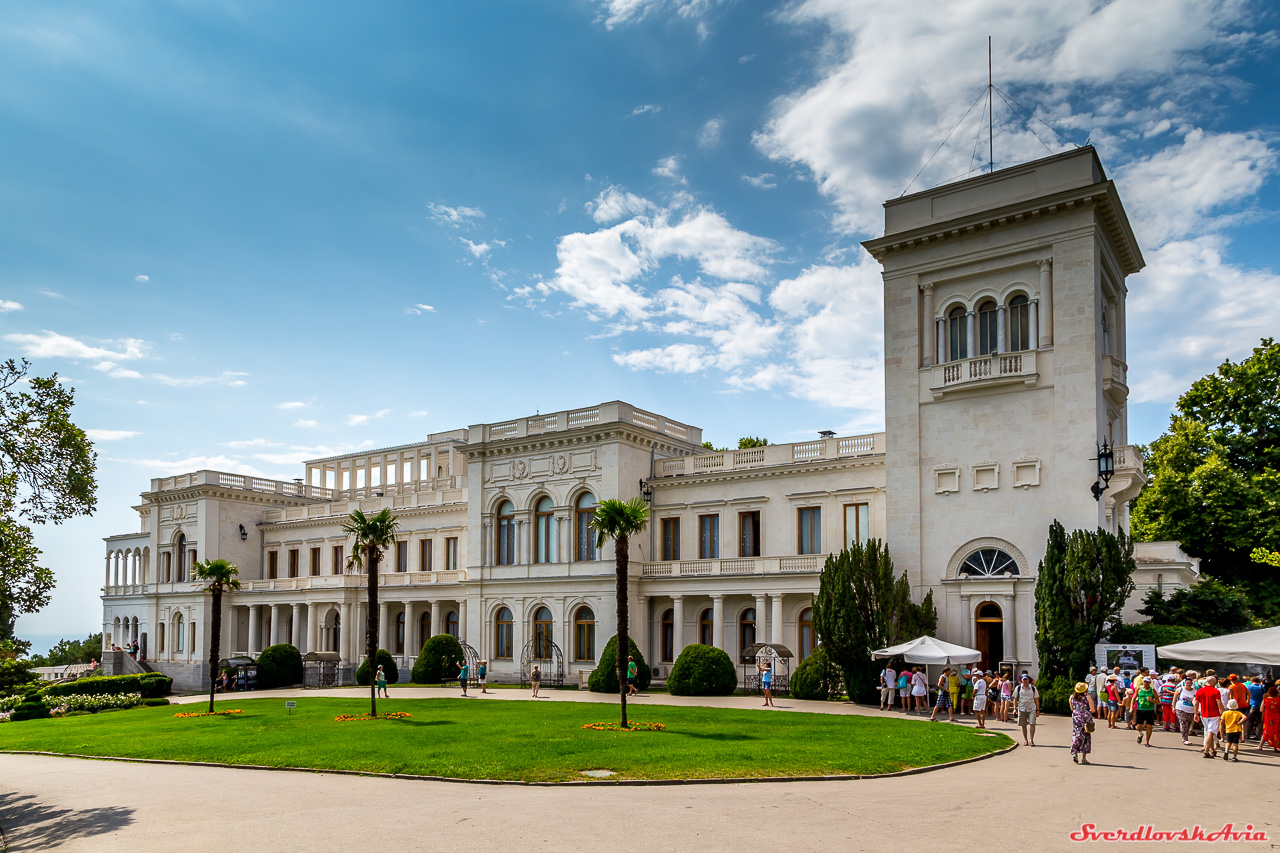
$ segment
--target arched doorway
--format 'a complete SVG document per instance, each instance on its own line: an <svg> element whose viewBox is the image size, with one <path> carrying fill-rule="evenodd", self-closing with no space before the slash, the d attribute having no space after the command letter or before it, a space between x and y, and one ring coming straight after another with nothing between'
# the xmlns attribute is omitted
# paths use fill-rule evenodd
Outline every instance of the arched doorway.
<svg viewBox="0 0 1280 853"><path fill-rule="evenodd" d="M980 603L975 614L975 647L983 656L980 665L987 670L995 670L1000 661L1004 659L1003 632L1003 618L1000 606L992 601Z"/></svg>

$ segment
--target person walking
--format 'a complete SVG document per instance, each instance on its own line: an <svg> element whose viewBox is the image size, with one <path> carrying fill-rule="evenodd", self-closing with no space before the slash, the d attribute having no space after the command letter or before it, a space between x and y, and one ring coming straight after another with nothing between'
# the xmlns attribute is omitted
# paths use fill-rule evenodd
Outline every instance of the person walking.
<svg viewBox="0 0 1280 853"><path fill-rule="evenodd" d="M532 689L532 698L539 698L539 691L541 676L539 666L535 664L531 673L530 678Z"/></svg>
<svg viewBox="0 0 1280 853"><path fill-rule="evenodd" d="M628 656L628 661L626 669L626 676L628 691L628 696L638 695L638 690L636 682L638 667L634 660L633 656Z"/></svg>
<svg viewBox="0 0 1280 853"><path fill-rule="evenodd" d="M477 676L482 695L483 694L487 694L487 660L481 659L478 664Z"/></svg>
<svg viewBox="0 0 1280 853"><path fill-rule="evenodd" d="M974 676L971 688L973 692L972 699L972 707L977 729L985 729L985 723L988 698L988 685L982 670L974 670Z"/></svg>
<svg viewBox="0 0 1280 853"><path fill-rule="evenodd" d="M379 665L375 674L376 696L383 698L389 698L387 691L387 684L385 671L383 666Z"/></svg>
<svg viewBox="0 0 1280 853"><path fill-rule="evenodd" d="M963 715L970 713L974 695L973 680L975 672L971 672L967 667L961 670L960 688L961 686L961 698L960 713Z"/></svg>
<svg viewBox="0 0 1280 853"><path fill-rule="evenodd" d="M1173 708L1173 698L1177 688L1176 681L1176 676L1171 673L1162 677L1158 690L1160 701L1160 718L1165 732L1173 731L1173 727L1176 723Z"/></svg>
<svg viewBox="0 0 1280 853"><path fill-rule="evenodd" d="M462 696L466 698L469 676L469 664L464 660L458 662L459 672L458 677L462 692Z"/></svg>
<svg viewBox="0 0 1280 853"><path fill-rule="evenodd" d="M910 713L910 700L911 680L910 675L905 667L898 674L897 680L898 696L904 712Z"/></svg>
<svg viewBox="0 0 1280 853"><path fill-rule="evenodd" d="M1013 685L1012 680L1012 674L1008 672L1002 672L1000 678L1000 714L999 718L1001 722L1009 722L1011 718Z"/></svg>
<svg viewBox="0 0 1280 853"><path fill-rule="evenodd" d="M1261 676L1255 675L1250 680L1246 686L1249 692L1250 700L1248 715L1246 725L1245 739L1260 739L1262 724L1262 703L1265 696L1265 687L1262 682Z"/></svg>
<svg viewBox="0 0 1280 853"><path fill-rule="evenodd" d="M1189 736L1191 732L1195 714L1195 696L1196 690L1193 679L1190 675L1186 675L1183 682L1176 687L1174 695L1174 711L1183 745L1190 745Z"/></svg>
<svg viewBox="0 0 1280 853"><path fill-rule="evenodd" d="M1017 710L1018 720L1024 739L1024 744L1031 747L1035 747L1034 738L1037 717L1040 711L1040 696L1037 688L1032 682L1029 674L1023 673L1019 685L1013 692L1012 696Z"/></svg>
<svg viewBox="0 0 1280 853"><path fill-rule="evenodd" d="M1150 740L1155 721L1156 709L1159 703L1159 695L1152 685L1151 677L1147 676L1135 692L1134 703L1135 711L1134 715L1138 737L1138 743L1143 744L1147 747L1151 746Z"/></svg>
<svg viewBox="0 0 1280 853"><path fill-rule="evenodd" d="M947 674L947 689L950 695L951 708L957 711L960 707L960 699L961 687L959 674L957 670L951 669Z"/></svg>
<svg viewBox="0 0 1280 853"><path fill-rule="evenodd" d="M762 706L770 707L774 707L771 692L771 667L769 663L764 661L756 663L760 673L762 690L765 701Z"/></svg>
<svg viewBox="0 0 1280 853"><path fill-rule="evenodd" d="M886 664L879 677L880 681L879 685L881 705L879 710L890 710L893 705L897 674L890 664Z"/></svg>
<svg viewBox="0 0 1280 853"><path fill-rule="evenodd" d="M947 667L939 677L937 684L937 695L930 720L936 721L939 710L946 710L948 714L948 722L954 722L954 707L951 702L951 693L948 688L949 678L952 672L951 668Z"/></svg>
<svg viewBox="0 0 1280 853"><path fill-rule="evenodd" d="M911 679L911 695L916 713L923 714L927 698L928 692L927 679L921 671L920 667L914 667Z"/></svg>
<svg viewBox="0 0 1280 853"><path fill-rule="evenodd" d="M1069 699L1069 704L1072 720L1072 739L1070 751L1073 762L1088 765L1087 757L1091 750L1092 731L1095 727L1094 718L1095 708L1092 691L1087 683L1081 682L1075 685L1073 692Z"/></svg>
<svg viewBox="0 0 1280 853"><path fill-rule="evenodd" d="M1221 697L1215 676L1210 675L1205 678L1205 685L1196 691L1196 719L1202 724L1204 731L1204 741L1203 754L1205 758L1216 758L1217 736L1220 732L1221 716L1223 710Z"/></svg>
<svg viewBox="0 0 1280 853"><path fill-rule="evenodd" d="M1227 702L1227 709L1222 716L1223 742L1224 761L1231 760L1238 762L1239 745L1242 737L1245 714L1239 710L1239 702L1233 698Z"/></svg>
<svg viewBox="0 0 1280 853"><path fill-rule="evenodd" d="M1262 731L1258 749L1262 750L1265 744L1270 743L1274 751L1280 752L1280 690L1273 684L1267 690L1261 704L1262 710Z"/></svg>
<svg viewBox="0 0 1280 853"><path fill-rule="evenodd" d="M1112 674L1107 676L1105 697L1106 705L1108 729L1115 729L1122 697L1122 689L1119 676Z"/></svg>

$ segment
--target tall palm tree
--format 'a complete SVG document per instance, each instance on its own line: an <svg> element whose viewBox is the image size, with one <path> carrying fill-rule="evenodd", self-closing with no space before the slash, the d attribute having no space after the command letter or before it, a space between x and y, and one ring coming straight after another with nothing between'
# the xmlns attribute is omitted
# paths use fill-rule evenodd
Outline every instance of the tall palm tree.
<svg viewBox="0 0 1280 853"><path fill-rule="evenodd" d="M367 588L368 610L366 625L366 649L370 680L371 715L376 716L376 657L379 635L378 586L378 564L384 549L394 542L399 523L389 509L383 508L377 515L367 516L360 510L352 511L342 529L346 533L355 537L347 567L356 571L366 571L368 578Z"/></svg>
<svg viewBox="0 0 1280 853"><path fill-rule="evenodd" d="M627 694L626 675L629 646L628 625L628 596L627 591L630 537L643 531L649 520L649 507L643 499L637 497L625 502L618 499L606 499L597 504L591 526L598 531L597 548L602 548L606 540L611 539L615 542L616 592L617 604L617 665L622 727L627 728L626 698Z"/></svg>
<svg viewBox="0 0 1280 853"><path fill-rule="evenodd" d="M224 592L239 590L241 586L238 576L238 568L223 558L195 563L192 569L192 578L203 584L203 588L212 594L212 614L210 636L209 671L210 684L209 703L209 712L213 713L217 678L219 673L220 643L222 624L222 597Z"/></svg>

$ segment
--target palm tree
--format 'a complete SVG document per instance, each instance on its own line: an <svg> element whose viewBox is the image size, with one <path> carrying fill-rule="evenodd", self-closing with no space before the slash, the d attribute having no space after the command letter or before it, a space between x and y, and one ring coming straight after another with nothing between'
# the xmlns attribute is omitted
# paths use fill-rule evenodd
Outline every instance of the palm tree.
<svg viewBox="0 0 1280 853"><path fill-rule="evenodd" d="M356 571L366 571L368 578L368 613L366 623L366 650L370 681L371 715L376 716L376 681L374 677L379 636L378 589L378 564L384 549L394 542L399 523L389 509L385 508L373 516L367 516L360 510L353 511L341 530L355 537L347 567Z"/></svg>
<svg viewBox="0 0 1280 853"><path fill-rule="evenodd" d="M209 675L210 679L209 712L213 714L216 683L219 671L221 625L222 627L222 597L224 592L239 590L241 586L238 576L238 568L224 559L196 562L192 568L192 578L204 584L203 588L212 594L212 615L210 635Z"/></svg>
<svg viewBox="0 0 1280 853"><path fill-rule="evenodd" d="M617 665L621 713L621 727L627 728L626 697L627 691L626 680L627 660L629 648L628 623L628 600L627 589L630 537L644 531L649 519L649 507L643 499L637 497L625 502L617 499L602 500L595 508L595 514L590 525L598 531L597 548L601 548L607 539L613 539L615 543L616 590L617 606Z"/></svg>

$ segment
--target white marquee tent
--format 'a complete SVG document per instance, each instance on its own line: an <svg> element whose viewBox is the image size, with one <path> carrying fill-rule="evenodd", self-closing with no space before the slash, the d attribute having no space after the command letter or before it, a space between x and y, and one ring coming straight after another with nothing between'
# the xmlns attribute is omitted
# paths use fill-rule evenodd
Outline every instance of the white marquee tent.
<svg viewBox="0 0 1280 853"><path fill-rule="evenodd" d="M1157 651L1160 656L1177 660L1204 661L1219 663L1228 663L1280 665L1280 626L1158 647Z"/></svg>
<svg viewBox="0 0 1280 853"><path fill-rule="evenodd" d="M911 641L872 652L872 659L902 656L908 663L932 665L975 663L983 657L979 651L943 641L929 636L924 636Z"/></svg>

